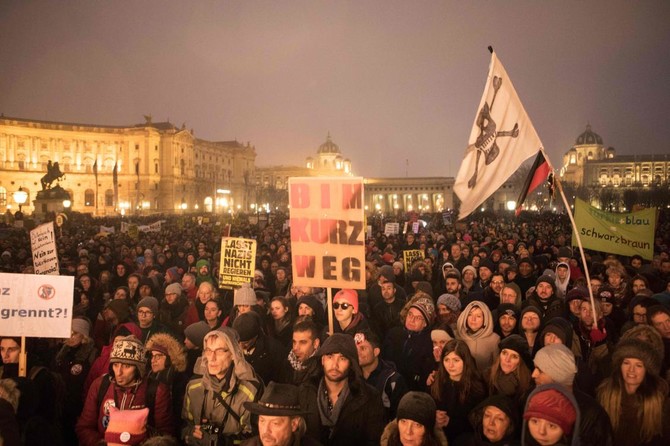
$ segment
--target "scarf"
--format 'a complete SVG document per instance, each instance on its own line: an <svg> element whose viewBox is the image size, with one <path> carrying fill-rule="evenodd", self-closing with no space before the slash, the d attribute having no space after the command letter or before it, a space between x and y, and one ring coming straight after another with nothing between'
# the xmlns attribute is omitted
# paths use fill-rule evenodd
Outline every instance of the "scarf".
<svg viewBox="0 0 670 446"><path fill-rule="evenodd" d="M325 385L325 381L323 378L320 382L317 395L317 402L320 418L322 425L330 428L332 434L332 428L336 425L343 406L350 392L348 380L345 380L344 386L339 395L336 403L331 407L327 389Z"/></svg>

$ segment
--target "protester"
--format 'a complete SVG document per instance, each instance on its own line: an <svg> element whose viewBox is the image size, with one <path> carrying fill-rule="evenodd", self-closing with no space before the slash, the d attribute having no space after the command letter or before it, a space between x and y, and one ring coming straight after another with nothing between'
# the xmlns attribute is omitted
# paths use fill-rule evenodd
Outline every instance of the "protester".
<svg viewBox="0 0 670 446"><path fill-rule="evenodd" d="M383 433L379 444L383 446L430 446L447 445L447 440L442 430L436 426L435 417L436 405L427 393L412 391L403 396L398 407L397 418L386 426Z"/></svg>

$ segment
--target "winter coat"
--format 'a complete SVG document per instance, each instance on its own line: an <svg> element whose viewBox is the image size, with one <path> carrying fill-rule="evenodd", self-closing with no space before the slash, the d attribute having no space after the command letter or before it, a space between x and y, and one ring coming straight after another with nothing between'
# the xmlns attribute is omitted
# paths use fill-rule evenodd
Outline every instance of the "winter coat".
<svg viewBox="0 0 670 446"><path fill-rule="evenodd" d="M596 400L587 394L577 389L573 389L573 395L578 404L581 416L581 422L578 429L580 442L580 446L613 446L613 433L609 417L603 408Z"/></svg>
<svg viewBox="0 0 670 446"><path fill-rule="evenodd" d="M77 422L75 430L81 446L96 446L104 437L106 426L109 420L109 407L114 406L121 410L132 410L146 408L146 396L148 381L143 379L138 383L130 387L125 388L118 386L109 375L103 375L95 380L88 392L82 413ZM172 403L169 389L163 384L159 384L156 390L153 417L155 426L151 427L163 435L175 435L175 425L172 416ZM100 405L97 404L99 390L103 379L111 379L109 386L103 397Z"/></svg>
<svg viewBox="0 0 670 446"><path fill-rule="evenodd" d="M467 305L460 315L457 322L457 330L456 334L457 338L463 340L469 348L471 353L477 364L478 370L482 373L490 367L499 353L497 348L501 338L493 331L494 327L494 323L491 312L485 304L478 301L474 301ZM475 305L482 310L484 319L484 326L474 334L466 326L468 314Z"/></svg>
<svg viewBox="0 0 670 446"><path fill-rule="evenodd" d="M435 367L432 351L431 328L427 326L422 332L413 332L408 330L403 327L394 327L387 334L382 350L383 354L383 358L393 362L398 368L398 372L402 374L410 390L426 391L426 379Z"/></svg>

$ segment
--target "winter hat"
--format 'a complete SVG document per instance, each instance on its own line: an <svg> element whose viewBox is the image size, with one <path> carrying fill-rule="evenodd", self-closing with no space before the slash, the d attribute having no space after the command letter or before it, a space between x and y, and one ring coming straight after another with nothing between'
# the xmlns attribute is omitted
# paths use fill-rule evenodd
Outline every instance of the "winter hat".
<svg viewBox="0 0 670 446"><path fill-rule="evenodd" d="M175 294L179 297L181 295L183 290L181 285L178 283L171 283L171 284L167 286L165 290L165 294Z"/></svg>
<svg viewBox="0 0 670 446"><path fill-rule="evenodd" d="M148 296L139 301L137 308L138 312L140 308L147 308L153 312L155 315L158 311L159 306L158 302L156 298L151 296Z"/></svg>
<svg viewBox="0 0 670 446"><path fill-rule="evenodd" d="M431 299L423 297L417 299L411 304L409 308L415 308L420 311L426 321L427 325L431 325L433 323L435 316L435 307Z"/></svg>
<svg viewBox="0 0 670 446"><path fill-rule="evenodd" d="M72 332L79 333L87 337L90 335L90 331L91 325L88 319L80 317L76 317L72 319Z"/></svg>
<svg viewBox="0 0 670 446"><path fill-rule="evenodd" d="M146 425L149 413L149 407L136 410L120 410L114 406L109 407L109 422L104 437L105 443L110 446L133 445L140 445L147 437Z"/></svg>
<svg viewBox="0 0 670 446"><path fill-rule="evenodd" d="M424 280L424 278L421 272L417 269L417 270L412 271L409 278L409 282L419 282Z"/></svg>
<svg viewBox="0 0 670 446"><path fill-rule="evenodd" d="M325 340L322 345L317 351L316 355L320 357L331 354L338 353L344 356L349 360L356 375L360 376L362 373L359 365L357 348L353 337L343 333L334 333Z"/></svg>
<svg viewBox="0 0 670 446"><path fill-rule="evenodd" d="M565 319L559 316L557 316L550 319L545 325L540 335L540 342L543 342L544 338L546 334L551 333L555 335L560 339L562 344L567 346L571 344L571 334L573 329L569 322Z"/></svg>
<svg viewBox="0 0 670 446"><path fill-rule="evenodd" d="M511 398L501 394L497 394L489 397L483 401L471 411L469 418L473 427L477 430L482 427L483 416L487 407L495 407L505 413L510 420L511 425L509 431L511 431L508 436L507 433L502 439L514 437L519 428L519 410L515 401ZM511 444L506 442L503 444Z"/></svg>
<svg viewBox="0 0 670 446"><path fill-rule="evenodd" d="M543 315L542 314L542 310L536 306L532 304L528 304L527 306L522 309L520 315L520 319L522 319L524 315L528 312L533 312L537 314L540 319L540 323L542 324Z"/></svg>
<svg viewBox="0 0 670 446"><path fill-rule="evenodd" d="M358 313L359 307L358 295L355 290L349 289L343 289L338 291L333 298L333 302L338 301L344 300L344 301L352 306L354 310L354 313Z"/></svg>
<svg viewBox="0 0 670 446"><path fill-rule="evenodd" d="M534 360L535 366L543 372L549 375L553 381L567 387L572 386L577 370L574 353L568 347L562 344L549 344L537 351Z"/></svg>
<svg viewBox="0 0 670 446"><path fill-rule="evenodd" d="M140 327L136 323L132 322L128 322L117 326L113 333L112 338L113 339L120 336L127 336L132 335L139 339L142 337L142 331Z"/></svg>
<svg viewBox="0 0 670 446"><path fill-rule="evenodd" d="M400 268L402 272L404 270L404 266L402 262L398 261L397 261L393 263L392 267L395 268Z"/></svg>
<svg viewBox="0 0 670 446"><path fill-rule="evenodd" d="M395 282L396 278L395 279L395 275L393 272L393 267L389 265L385 265L380 268L379 275L380 277L384 277L387 281L391 282Z"/></svg>
<svg viewBox="0 0 670 446"><path fill-rule="evenodd" d="M526 263L530 265L532 267L534 267L534 263L533 262L530 258L526 257L524 257L519 260L517 264L519 266L524 263Z"/></svg>
<svg viewBox="0 0 670 446"><path fill-rule="evenodd" d="M564 258L562 257L572 258L573 256L573 252L571 248L564 246L560 248L559 248L557 256L557 258Z"/></svg>
<svg viewBox="0 0 670 446"><path fill-rule="evenodd" d="M639 324L624 332L621 336L621 340L633 338L641 340L649 343L652 345L652 349L662 355L665 355L665 350L662 337L656 329L649 325L645 324Z"/></svg>
<svg viewBox="0 0 670 446"><path fill-rule="evenodd" d="M248 283L243 283L240 287L234 291L234 305L247 305L252 306L257 304L256 295L254 291Z"/></svg>
<svg viewBox="0 0 670 446"><path fill-rule="evenodd" d="M507 304L501 304L497 307L496 311L498 320L504 315L513 316L516 320L520 319L519 311L515 305L505 303Z"/></svg>
<svg viewBox="0 0 670 446"><path fill-rule="evenodd" d="M453 263L449 262L445 262L442 266L442 270L443 272L446 270L455 269Z"/></svg>
<svg viewBox="0 0 670 446"><path fill-rule="evenodd" d="M421 291L429 295L432 299L433 294L433 290L431 285L429 282L425 281L419 281L416 288L417 291Z"/></svg>
<svg viewBox="0 0 670 446"><path fill-rule="evenodd" d="M577 286L567 292L566 299L566 304L573 300L577 300L577 299L581 300L585 298L589 298L589 290L582 286Z"/></svg>
<svg viewBox="0 0 670 446"><path fill-rule="evenodd" d="M181 280L181 276L179 268L175 266L167 269L166 274L170 276L173 281L173 282L177 282Z"/></svg>
<svg viewBox="0 0 670 446"><path fill-rule="evenodd" d="M205 336L211 329L208 324L204 321L200 321L187 326L184 330L184 335L189 341L200 349L202 349L204 344L203 341Z"/></svg>
<svg viewBox="0 0 670 446"><path fill-rule="evenodd" d="M116 315L119 322L124 322L128 320L130 316L130 309L128 301L125 299L116 299L111 301L107 304L106 308L113 312Z"/></svg>
<svg viewBox="0 0 670 446"><path fill-rule="evenodd" d="M232 328L238 332L240 340L243 342L248 341L259 335L261 331L260 317L253 311L252 312L244 313L237 316L233 323Z"/></svg>
<svg viewBox="0 0 670 446"><path fill-rule="evenodd" d="M498 346L501 353L503 349L511 350L519 354L520 357L527 366L529 370L533 371L533 361L530 354L529 347L527 340L519 335L513 334L508 336L501 341Z"/></svg>
<svg viewBox="0 0 670 446"><path fill-rule="evenodd" d="M604 303L609 303L613 304L615 303L615 299L614 294L612 290L609 286L605 285L607 286L602 286L595 297L595 299L599 300Z"/></svg>
<svg viewBox="0 0 670 446"><path fill-rule="evenodd" d="M560 426L566 436L571 434L577 417L577 411L571 400L566 397L563 393L553 388L549 388L535 392L529 398L525 412L523 416L526 421L533 417L544 419Z"/></svg>
<svg viewBox="0 0 670 446"><path fill-rule="evenodd" d="M540 283L544 282L550 284L554 293L556 292L556 286L554 278L547 274L544 274L538 278L535 285L537 287Z"/></svg>
<svg viewBox="0 0 670 446"><path fill-rule="evenodd" d="M110 366L115 363L122 363L136 366L143 377L146 369L146 354L144 345L142 343L136 336L131 335L122 338L114 342L109 361Z"/></svg>
<svg viewBox="0 0 670 446"><path fill-rule="evenodd" d="M660 372L663 356L657 351L653 350L651 343L633 338L629 339L623 339L616 345L612 359L613 370L619 370L622 363L625 358L632 358L637 359L643 362L646 370L648 372L658 376Z"/></svg>
<svg viewBox="0 0 670 446"><path fill-rule="evenodd" d="M461 303L458 297L452 294L445 293L440 296L437 301L437 305L444 305L452 312L456 312L461 310Z"/></svg>
<svg viewBox="0 0 670 446"><path fill-rule="evenodd" d="M454 338L444 329L442 328L436 328L431 331L431 341L435 342L437 341L441 341L448 342Z"/></svg>
<svg viewBox="0 0 670 446"><path fill-rule="evenodd" d="M147 277L142 277L139 283L138 288L138 289L142 287L143 286L147 286L151 289L152 295L153 293L154 287L154 283L151 278Z"/></svg>
<svg viewBox="0 0 670 446"><path fill-rule="evenodd" d="M483 267L488 268L491 272L495 272L497 270L495 265L493 261L489 258L488 257L486 258L480 262L480 269Z"/></svg>
<svg viewBox="0 0 670 446"><path fill-rule="evenodd" d="M453 268L447 271L445 275L445 280L449 278L452 278L458 280L460 283L461 279L461 274L457 269Z"/></svg>
<svg viewBox="0 0 670 446"><path fill-rule="evenodd" d="M466 265L463 269L461 274L464 275L465 271L471 271L474 275L475 278L477 278L477 272L476 268L471 265Z"/></svg>
<svg viewBox="0 0 670 446"><path fill-rule="evenodd" d="M397 410L397 419L408 419L416 422L424 426L426 432L432 432L435 424L435 413L437 409L435 402L429 394L417 391L410 391L403 396L399 403Z"/></svg>

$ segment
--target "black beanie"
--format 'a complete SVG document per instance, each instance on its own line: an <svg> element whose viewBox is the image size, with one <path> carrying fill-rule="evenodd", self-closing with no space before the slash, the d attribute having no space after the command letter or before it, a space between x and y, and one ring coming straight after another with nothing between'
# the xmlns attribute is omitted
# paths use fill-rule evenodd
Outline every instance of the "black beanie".
<svg viewBox="0 0 670 446"><path fill-rule="evenodd" d="M530 353L529 345L526 339L521 336L516 334L512 334L502 340L499 344L499 350L502 352L503 349L511 350L519 354L520 357L526 365L531 372L534 368L533 362Z"/></svg>
<svg viewBox="0 0 670 446"><path fill-rule="evenodd" d="M408 419L417 422L425 427L426 432L432 432L435 425L436 405L432 397L426 393L415 391L410 391L402 397L398 406L397 413L397 419Z"/></svg>
<svg viewBox="0 0 670 446"><path fill-rule="evenodd" d="M236 317L231 327L238 332L240 340L243 342L248 341L259 335L261 331L260 317L255 312L251 311L251 312L241 314Z"/></svg>

